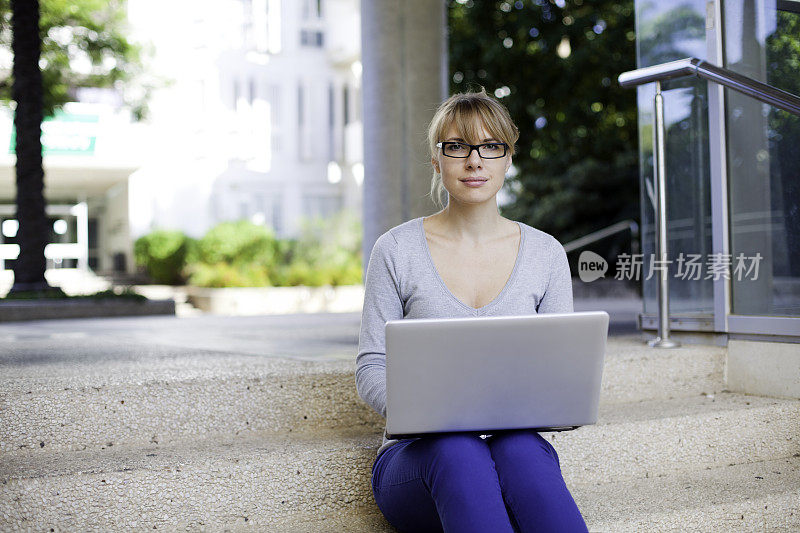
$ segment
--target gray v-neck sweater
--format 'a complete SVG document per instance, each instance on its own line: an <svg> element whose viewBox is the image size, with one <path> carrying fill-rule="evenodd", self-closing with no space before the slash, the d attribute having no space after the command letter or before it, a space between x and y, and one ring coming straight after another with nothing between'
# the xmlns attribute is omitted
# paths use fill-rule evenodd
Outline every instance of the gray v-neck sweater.
<svg viewBox="0 0 800 533"><path fill-rule="evenodd" d="M531 315L535 314L573 312L572 285L568 262L563 246L551 235L519 222L521 235L517 259L507 283L497 297L487 305L476 309L459 300L447 287L436 269L429 250L423 227L423 216L394 227L378 238L371 251L365 279L365 291L355 375L357 391L361 398L385 418L386 414L385 341L385 323L392 319L446 318ZM377 454L398 441L387 439L384 431L383 443Z"/></svg>

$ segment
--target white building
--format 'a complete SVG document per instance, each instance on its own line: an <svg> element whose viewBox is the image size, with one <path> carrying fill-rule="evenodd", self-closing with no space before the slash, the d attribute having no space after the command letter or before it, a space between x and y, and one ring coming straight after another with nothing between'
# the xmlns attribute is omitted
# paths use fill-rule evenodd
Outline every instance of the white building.
<svg viewBox="0 0 800 533"><path fill-rule="evenodd" d="M360 106L360 24L358 0L224 0L186 1L129 0L129 16L135 39L154 45L151 71L169 85L155 92L151 102L151 143L142 154L142 166L131 178L131 224L134 238L156 228L179 228L196 237L220 221L246 218L272 227L278 236L296 236L301 217L327 216L345 207L360 213L360 184L363 178Z"/></svg>
<svg viewBox="0 0 800 533"><path fill-rule="evenodd" d="M119 94L111 90L80 90L78 103L68 104L59 118L44 125L45 196L54 228L47 251L49 269L91 269L99 273L134 272L133 240L155 228L180 229L197 238L218 222L246 218L273 228L277 237L296 237L302 217L328 216L342 209L351 209L360 216L362 172L361 77L359 0L128 0L131 38L148 48L146 70L157 87L151 98L149 120L133 124ZM14 156L12 148L0 151L0 285L11 285L10 261L16 257ZM11 147L12 115L8 108L0 111L0 146ZM10 67L10 57L0 67Z"/></svg>
<svg viewBox="0 0 800 533"><path fill-rule="evenodd" d="M134 268L129 220L128 178L140 165L140 157L131 147L140 145L146 136L144 124L132 124L128 113L111 103L68 103L53 119L47 119L42 125L47 213L52 225L50 241L45 250L48 271L71 269L116 272L130 271ZM13 135L13 113L6 107L0 109L0 292L4 293L12 282L11 263L18 256L16 210L15 157ZM48 276L49 280L65 279L62 272L55 278Z"/></svg>

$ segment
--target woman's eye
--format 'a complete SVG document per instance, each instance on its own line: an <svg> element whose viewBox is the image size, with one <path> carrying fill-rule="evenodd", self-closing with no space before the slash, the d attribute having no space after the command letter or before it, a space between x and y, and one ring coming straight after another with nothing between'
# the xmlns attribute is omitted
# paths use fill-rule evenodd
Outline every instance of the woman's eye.
<svg viewBox="0 0 800 533"><path fill-rule="evenodd" d="M485 144L485 149L489 150L490 151L495 151L500 150L501 146L498 144Z"/></svg>
<svg viewBox="0 0 800 533"><path fill-rule="evenodd" d="M464 145L456 143L450 145L451 150L458 151L460 151L464 149L465 148Z"/></svg>

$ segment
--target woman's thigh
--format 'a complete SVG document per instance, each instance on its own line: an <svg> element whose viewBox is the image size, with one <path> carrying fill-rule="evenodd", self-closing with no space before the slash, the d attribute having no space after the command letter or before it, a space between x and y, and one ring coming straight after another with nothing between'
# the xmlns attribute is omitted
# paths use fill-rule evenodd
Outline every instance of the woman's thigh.
<svg viewBox="0 0 800 533"><path fill-rule="evenodd" d="M558 455L554 447L543 437L536 432L529 430L520 430L498 434L489 439L489 445L506 502L522 531L586 531L586 525L563 479Z"/></svg>
<svg viewBox="0 0 800 533"><path fill-rule="evenodd" d="M389 448L377 459L373 469L373 491L376 502L391 524L403 531L512 531L496 472L487 444L477 436L465 434L451 434L401 442Z"/></svg>
<svg viewBox="0 0 800 533"><path fill-rule="evenodd" d="M433 499L421 476L421 466L413 461L413 455L404 450L416 440L402 440L385 450L375 461L372 471L372 485L375 501L387 520L395 527L402 531L438 532L442 531L441 523Z"/></svg>

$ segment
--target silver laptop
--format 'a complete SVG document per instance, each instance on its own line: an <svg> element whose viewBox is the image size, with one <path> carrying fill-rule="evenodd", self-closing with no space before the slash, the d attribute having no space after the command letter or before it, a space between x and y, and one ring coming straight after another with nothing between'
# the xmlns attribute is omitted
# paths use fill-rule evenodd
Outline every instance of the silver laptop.
<svg viewBox="0 0 800 533"><path fill-rule="evenodd" d="M386 322L387 438L407 438L442 432L467 431L494 433L509 429L531 428L537 431L559 431L596 423L609 318L605 311L575 313L442 319L410 319L394 320Z"/></svg>

